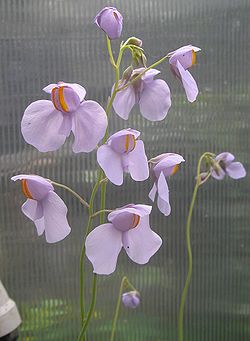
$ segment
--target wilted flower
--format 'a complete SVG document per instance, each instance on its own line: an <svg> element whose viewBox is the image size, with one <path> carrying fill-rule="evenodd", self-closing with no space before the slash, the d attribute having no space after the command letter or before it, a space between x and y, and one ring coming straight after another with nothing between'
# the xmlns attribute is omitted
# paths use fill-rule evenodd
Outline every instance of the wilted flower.
<svg viewBox="0 0 250 341"><path fill-rule="evenodd" d="M21 180L22 191L28 200L22 205L22 211L28 218L34 222L39 236L45 232L45 238L48 243L54 243L62 240L70 233L71 229L66 218L67 212L67 207L63 201L54 191L52 184L47 180L42 177L35 175L24 175L22 174L11 177L12 181Z"/></svg>
<svg viewBox="0 0 250 341"><path fill-rule="evenodd" d="M173 153L164 153L150 160L151 168L150 170L151 176L154 182L153 186L149 194L149 198L154 202L157 191L158 193L157 204L160 211L167 217L171 212L171 207L169 201L169 191L167 182L165 177L173 175L178 171L180 163L185 161L181 155Z"/></svg>
<svg viewBox="0 0 250 341"><path fill-rule="evenodd" d="M234 158L235 159L234 155L228 152L225 152L218 154L215 158L216 163L212 169L211 167L211 174L214 178L218 180L222 180L226 174L231 177L231 178L236 179L242 178L246 176L246 171L242 163L238 162L233 162Z"/></svg>
<svg viewBox="0 0 250 341"><path fill-rule="evenodd" d="M109 180L113 183L120 186L123 182L123 172L129 172L132 178L136 181L142 181L148 178L149 174L148 163L144 148L144 144L143 141L137 139L141 133L139 131L128 128L129 129L124 129L116 133L109 137L107 143L99 147L97 151L97 160L99 164L104 171Z"/></svg>
<svg viewBox="0 0 250 341"><path fill-rule="evenodd" d="M130 112L135 104L138 103L139 105L141 114L147 119L151 121L158 121L163 120L166 116L171 105L171 99L170 90L166 82L160 79L154 79L154 75L155 76L161 72L155 69L150 69L140 78L131 84L126 88L118 92L116 95L113 103L113 107L116 113L122 118L126 120L128 119ZM146 69L144 68L134 69L129 79L124 80L120 82L119 86L120 88L126 85L128 81L131 81Z"/></svg>
<svg viewBox="0 0 250 341"><path fill-rule="evenodd" d="M187 69L194 65L196 60L196 52L200 51L200 48L191 45L187 45L180 48L168 54L170 58L169 61L172 71L177 78L182 82L187 98L189 102L194 102L198 94L198 89L196 81Z"/></svg>
<svg viewBox="0 0 250 341"><path fill-rule="evenodd" d="M106 223L99 226L89 233L86 239L86 254L93 266L93 272L99 274L110 274L115 271L118 256L123 246L128 256L135 262L139 264L144 264L148 262L151 257L155 254L160 247L162 243L161 237L151 230L149 223L149 215L152 208L151 206L138 204L137 205L132 204L116 209L107 216L110 223Z"/></svg>
<svg viewBox="0 0 250 341"><path fill-rule="evenodd" d="M57 84L51 84L42 89L46 92L51 94L51 101L47 100L39 100L32 103L27 107L24 113L21 124L21 130L25 141L37 148L39 151L44 152L57 150L65 141L72 131L75 138L73 145L73 150L75 153L82 152L88 152L92 151L104 136L107 126L107 117L105 111L97 102L89 100L84 100L86 90L78 84L60 82Z"/></svg>
<svg viewBox="0 0 250 341"><path fill-rule="evenodd" d="M98 13L94 20L95 24L99 27L108 35L109 39L116 39L120 37L121 35L123 18L119 11L114 7L105 7Z"/></svg>
<svg viewBox="0 0 250 341"><path fill-rule="evenodd" d="M133 309L137 307L140 303L140 296L138 292L136 291L131 291L122 294L122 301L124 305L125 306Z"/></svg>

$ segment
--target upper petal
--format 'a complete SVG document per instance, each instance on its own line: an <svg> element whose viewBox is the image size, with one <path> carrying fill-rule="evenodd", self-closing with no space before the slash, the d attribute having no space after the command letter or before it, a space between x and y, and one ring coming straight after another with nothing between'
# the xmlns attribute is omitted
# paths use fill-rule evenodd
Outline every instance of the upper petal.
<svg viewBox="0 0 250 341"><path fill-rule="evenodd" d="M118 116L126 120L128 119L130 112L132 109L135 103L135 94L134 89L132 85L131 85L126 88L127 89L122 90L117 93L113 102L113 107Z"/></svg>
<svg viewBox="0 0 250 341"><path fill-rule="evenodd" d="M49 84L49 85L43 88L43 92L44 91L51 94L53 88L60 86L66 86L70 87L76 92L79 97L81 102L84 100L86 93L86 92L85 88L80 85L76 83L66 83L62 81L61 82Z"/></svg>
<svg viewBox="0 0 250 341"><path fill-rule="evenodd" d="M141 217L143 217L150 214L152 209L152 206L140 204L130 204L125 206L124 206L113 211L108 215L108 220L112 222L117 216L118 215L125 213L129 213L137 215Z"/></svg>
<svg viewBox="0 0 250 341"><path fill-rule="evenodd" d="M121 185L123 182L123 173L122 160L121 155L115 152L110 146L106 145L103 145L97 149L97 160L100 166L104 171L107 177L110 181L116 185Z"/></svg>
<svg viewBox="0 0 250 341"><path fill-rule="evenodd" d="M231 163L235 158L236 157L232 154L228 152L221 152L223 153L218 154L215 159L216 161L220 161L222 160L225 165L227 165Z"/></svg>
<svg viewBox="0 0 250 341"><path fill-rule="evenodd" d="M187 98L189 102L194 102L196 99L199 91L198 88L197 84L195 80L188 70L185 70L179 62L178 59L176 65L179 71L181 79L184 89L186 93Z"/></svg>
<svg viewBox="0 0 250 341"><path fill-rule="evenodd" d="M238 162L233 162L226 167L226 171L229 176L234 179L237 179L242 178L246 176L246 171L242 163Z"/></svg>
<svg viewBox="0 0 250 341"><path fill-rule="evenodd" d="M68 223L67 218L67 208L63 200L54 192L50 191L47 196L42 202L45 230L45 235L47 243L54 243L62 240L70 233L71 229Z"/></svg>
<svg viewBox="0 0 250 341"><path fill-rule="evenodd" d="M114 228L112 224L108 223L107 224L103 224L97 227L87 235L85 246L86 246L86 255L92 264L94 269L93 272L99 274L103 274L108 275L115 271L118 256L120 252L122 245L122 233Z"/></svg>
<svg viewBox="0 0 250 341"><path fill-rule="evenodd" d="M75 139L73 145L73 150L75 153L84 152L89 152L94 150L100 140L104 137L107 126L107 118L106 113L104 110L97 102L89 100L90 101L84 101L73 115L73 122L72 129Z"/></svg>
<svg viewBox="0 0 250 341"><path fill-rule="evenodd" d="M160 161L154 166L153 167L153 171L156 177L159 177L160 173L163 172L165 176L169 176L172 175L173 171L173 167L183 162L185 162L184 158L180 155L175 153L168 153L164 154L161 154L165 156L160 159Z"/></svg>
<svg viewBox="0 0 250 341"><path fill-rule="evenodd" d="M169 201L169 191L167 182L162 172L161 172L159 177L157 181L158 196L157 203L159 210L166 216L170 215L171 211L171 207Z"/></svg>
<svg viewBox="0 0 250 341"><path fill-rule="evenodd" d="M142 181L146 180L149 176L149 172L148 163L147 157L145 153L144 145L143 141L139 140L138 142L137 140L134 150L128 153L128 161L129 159L128 165L128 169L130 173L132 178L136 181Z"/></svg>
<svg viewBox="0 0 250 341"><path fill-rule="evenodd" d="M139 102L141 114L146 118L151 121L159 121L165 118L171 105L171 99L170 90L166 82L159 79L157 79L150 82L144 82L143 88Z"/></svg>
<svg viewBox="0 0 250 341"><path fill-rule="evenodd" d="M123 246L126 251L127 255L135 262L139 264L143 264L147 263L152 256L157 252L161 245L162 241L159 235L152 231L149 225L149 216L144 216L146 217L141 218L140 222L137 227L128 231L123 233L123 237L122 240Z"/></svg>
<svg viewBox="0 0 250 341"><path fill-rule="evenodd" d="M65 142L66 136L61 134L60 129L62 125L63 121L63 113L55 109L53 103L47 100L40 100L30 104L26 109L23 116L21 123L21 130L24 138L26 142L36 147L39 151L44 152L52 151L57 150Z"/></svg>

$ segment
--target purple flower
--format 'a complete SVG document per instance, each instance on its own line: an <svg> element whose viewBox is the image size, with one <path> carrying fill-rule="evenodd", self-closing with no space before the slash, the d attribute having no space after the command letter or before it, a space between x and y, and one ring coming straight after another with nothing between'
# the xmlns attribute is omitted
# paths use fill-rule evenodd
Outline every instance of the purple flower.
<svg viewBox="0 0 250 341"><path fill-rule="evenodd" d="M122 28L123 17L115 7L105 7L98 13L94 20L95 24L99 27L108 35L109 39L116 39L120 37L121 36Z"/></svg>
<svg viewBox="0 0 250 341"><path fill-rule="evenodd" d="M131 291L122 294L122 301L124 305L125 306L129 308L135 309L140 303L140 297L138 292L136 291Z"/></svg>
<svg viewBox="0 0 250 341"><path fill-rule="evenodd" d="M147 119L151 121L158 121L163 120L166 116L171 105L171 99L170 90L166 82L160 79L154 79L154 75L155 76L161 72L155 69L151 69L145 73L142 77L134 82L125 89L118 92L116 95L113 103L113 107L116 113L122 118L126 120L128 119L130 112L135 104L138 103L139 105L141 114ZM145 70L145 68L134 69L129 79L124 81L120 81L119 87L126 85L128 81L131 81L137 76Z"/></svg>
<svg viewBox="0 0 250 341"><path fill-rule="evenodd" d="M152 178L154 182L153 186L149 194L149 198L154 202L157 191L158 193L157 204L160 211L166 216L170 215L171 211L171 207L169 201L169 191L167 182L165 177L173 175L178 171L180 163L185 161L181 155L173 153L164 153L150 160L151 166L150 172Z"/></svg>
<svg viewBox="0 0 250 341"><path fill-rule="evenodd" d="M107 216L110 223L106 223L99 226L89 233L86 239L86 255L91 262L94 268L93 272L99 274L110 274L115 271L118 256L123 246L130 259L139 264L146 264L149 260L157 251L160 247L162 243L161 237L151 230L149 223L149 215L152 208L151 206L138 204L138 205L132 204L116 209Z"/></svg>
<svg viewBox="0 0 250 341"><path fill-rule="evenodd" d="M21 124L21 130L25 141L37 148L39 151L44 152L57 150L65 141L72 131L75 138L73 145L73 150L75 153L82 152L88 152L92 151L103 137L105 133L107 125L107 119L105 111L97 102L89 100L84 100L86 92L84 88L77 84L60 82L57 84L51 84L42 89L46 92L51 94L51 101L47 100L39 100L32 103L27 107L24 113Z"/></svg>
<svg viewBox="0 0 250 341"><path fill-rule="evenodd" d="M107 143L98 148L97 153L97 160L99 164L104 171L109 180L116 185L121 185L123 182L123 172L129 172L132 178L136 181L143 181L148 178L149 174L148 163L144 148L144 144L142 140L137 140L141 132L128 128L128 129L124 129L116 133L109 137Z"/></svg>
<svg viewBox="0 0 250 341"><path fill-rule="evenodd" d="M169 53L170 58L169 61L173 74L181 81L183 86L186 93L187 98L190 103L195 101L199 91L195 80L187 69L194 65L196 60L196 52L200 51L200 48L191 45L187 45L180 48L174 51Z"/></svg>
<svg viewBox="0 0 250 341"><path fill-rule="evenodd" d="M22 206L22 211L28 218L34 222L39 236L45 232L45 238L48 243L54 243L62 240L70 233L71 229L66 218L67 212L67 207L63 201L54 191L52 184L47 180L42 177L35 175L24 175L22 174L11 177L12 181L21 180L21 184L23 193L27 198L26 202Z"/></svg>
<svg viewBox="0 0 250 341"><path fill-rule="evenodd" d="M218 154L215 159L216 160L218 164L217 163L218 166L211 169L211 176L218 180L222 180L226 174L231 177L231 178L236 179L242 178L246 176L246 171L243 165L239 162L233 162L234 158L235 159L234 155L228 152L225 152Z"/></svg>

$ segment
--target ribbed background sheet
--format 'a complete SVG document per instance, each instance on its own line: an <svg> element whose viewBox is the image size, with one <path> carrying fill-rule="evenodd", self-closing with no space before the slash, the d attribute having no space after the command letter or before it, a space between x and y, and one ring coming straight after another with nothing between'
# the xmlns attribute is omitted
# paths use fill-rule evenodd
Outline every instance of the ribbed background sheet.
<svg viewBox="0 0 250 341"><path fill-rule="evenodd" d="M112 113L110 129L112 133L125 127L141 130L148 158L164 152L182 153L186 161L176 175L169 180L172 214L166 218L154 207L150 225L162 236L163 246L146 266L138 266L122 253L119 258L117 270L113 275L100 277L94 319L89 330L89 341L105 341L109 339L115 304L122 276L126 275L141 293L142 303L136 311L121 309L116 336L116 341L177 341L177 315L179 302L187 271L187 258L185 240L185 222L195 180L196 165L201 154L206 151L216 152L230 151L250 170L249 142L250 74L249 64L250 0L128 0L108 2L97 0L0 0L0 149L1 201L0 212L0 278L19 307L23 320L21 330L21 341L63 341L76 340L79 330L79 256L88 214L76 200L64 190L56 189L69 208L68 217L73 230L70 236L58 244L47 245L43 237L38 238L34 226L21 212L20 208L24 200L19 184L10 182L11 175L22 173L34 173L68 185L88 199L96 177L96 153L75 155L71 150L72 138L57 152L41 153L24 142L20 130L20 122L25 108L33 101L47 97L41 90L45 85L61 80L82 84L87 90L86 98L96 100L105 107L114 79L107 55L105 36L93 23L93 18L100 9L107 5L116 5L124 17L123 40L132 35L142 38L149 64L171 51L189 43L201 47L196 64L191 71L199 84L200 94L195 104L188 103L181 85L172 75L167 61L159 67L162 79L166 80L172 90L172 107L165 121L153 123L142 118L136 106L127 122ZM238 182L228 178L221 182L211 179L199 192L192 223L193 275L184 316L184 341L250 341L250 244L249 175ZM107 208L114 208L131 202L151 204L148 195L152 182L136 183L127 176L124 186L117 187L109 183L107 187ZM91 284L91 265L87 262L87 289ZM112 45L116 51L120 43L116 42ZM127 55L124 66L130 61Z"/></svg>

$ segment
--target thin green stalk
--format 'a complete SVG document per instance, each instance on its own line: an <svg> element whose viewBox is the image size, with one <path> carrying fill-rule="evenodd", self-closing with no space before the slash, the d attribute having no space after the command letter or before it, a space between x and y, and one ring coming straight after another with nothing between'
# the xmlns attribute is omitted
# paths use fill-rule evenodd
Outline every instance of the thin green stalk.
<svg viewBox="0 0 250 341"><path fill-rule="evenodd" d="M117 303L113 320L112 325L112 329L111 334L110 341L114 341L114 339L116 328L118 318L119 314L120 307L122 294L124 285L127 280L127 277L123 277L121 283L118 296Z"/></svg>
<svg viewBox="0 0 250 341"><path fill-rule="evenodd" d="M114 210L105 209L103 210L101 210L96 212L92 214L92 218L93 218L103 213L110 213Z"/></svg>
<svg viewBox="0 0 250 341"><path fill-rule="evenodd" d="M113 67L116 68L116 64L114 59L112 50L111 46L111 42L108 36L109 35L106 35L107 47L110 59L110 62Z"/></svg>
<svg viewBox="0 0 250 341"><path fill-rule="evenodd" d="M186 226L186 239L188 258L188 271L184 288L182 292L180 305L179 309L178 320L178 341L183 341L183 324L184 308L191 279L192 275L192 266L193 262L192 257L191 240L190 236L191 232L191 220L198 189L201 184L200 172L203 159L208 156L213 158L214 154L207 152L200 157L197 168L196 184L195 185L189 210Z"/></svg>
<svg viewBox="0 0 250 341"><path fill-rule="evenodd" d="M56 181L50 181L51 183L52 184L58 187L60 187L67 190L68 191L76 197L85 207L89 208L89 204L83 199L85 198L83 198L77 193L73 190L67 186L63 184L55 182Z"/></svg>

